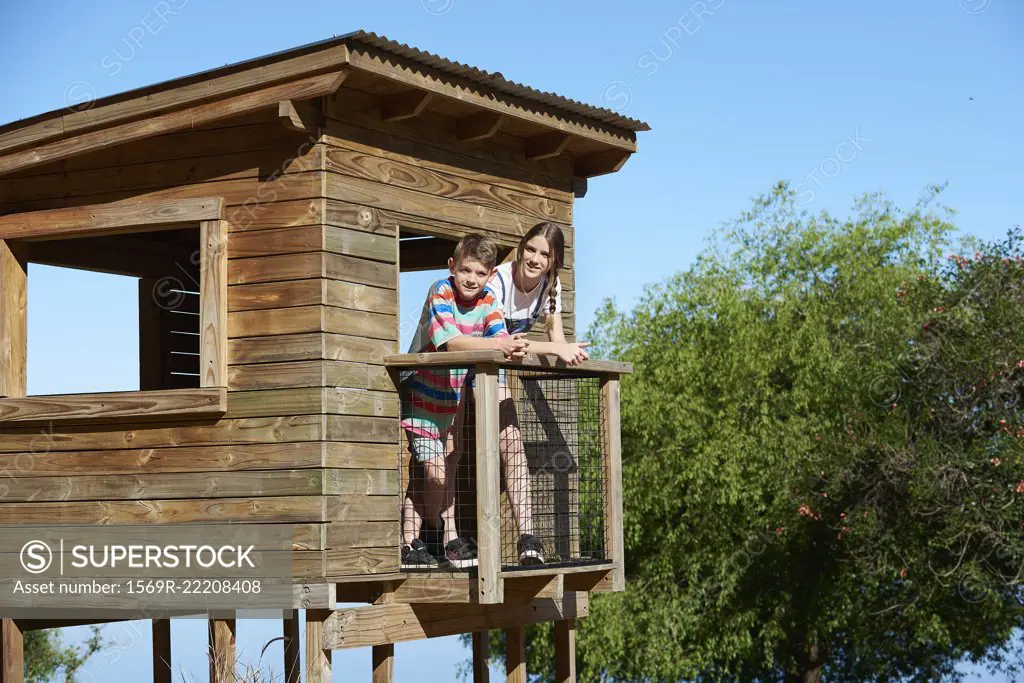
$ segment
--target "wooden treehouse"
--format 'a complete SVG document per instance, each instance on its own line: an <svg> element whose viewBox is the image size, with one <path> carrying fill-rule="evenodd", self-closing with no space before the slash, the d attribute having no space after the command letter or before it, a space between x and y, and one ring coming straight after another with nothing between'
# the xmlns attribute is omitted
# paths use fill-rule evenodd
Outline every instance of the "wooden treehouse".
<svg viewBox="0 0 1024 683"><path fill-rule="evenodd" d="M394 642L473 632L476 680L486 680L487 630L506 631L510 680L525 680L523 627L533 622L556 621L559 680L574 680L574 620L586 616L591 593L624 590L618 380L629 366L592 360L571 369L535 356L510 364L495 352L400 354L399 273L444 268L458 238L474 231L494 238L507 258L526 230L542 220L559 224L566 237L562 316L568 337L575 333L573 203L586 192L587 178L618 171L636 149L636 135L646 124L366 33L348 35L0 126L0 470L4 475L0 522L5 528L53 525L177 527L226 524L252 532L290 524L291 602L283 614L288 681L298 680L298 610L304 609L307 680L329 681L331 649L372 646L375 681L390 680ZM402 369L433 365L475 369L477 378L471 421L472 450L463 460L472 489L459 502L459 518L477 538L479 564L471 571L404 572L400 564L400 512L406 462L395 379ZM139 278L139 391L28 396L27 282L29 262ZM502 527L509 514L498 458L497 376L517 376L516 399L524 424L538 527L548 530L554 561L528 569L508 561ZM42 619L3 618L2 683L21 681L23 631L84 622L72 611ZM234 615L210 615L212 681L230 681L234 650ZM154 676L170 681L170 622L154 620ZM368 604L339 610L338 602Z"/></svg>

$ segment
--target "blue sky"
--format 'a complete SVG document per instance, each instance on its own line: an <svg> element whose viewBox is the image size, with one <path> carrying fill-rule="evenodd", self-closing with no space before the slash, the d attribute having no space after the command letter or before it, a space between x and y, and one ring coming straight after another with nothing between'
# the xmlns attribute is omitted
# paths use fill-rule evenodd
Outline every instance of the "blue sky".
<svg viewBox="0 0 1024 683"><path fill-rule="evenodd" d="M808 210L844 211L859 192L883 190L905 207L930 183L949 182L943 201L957 209L960 229L991 239L1022 221L1024 134L1024 3L1014 0L834 0L716 0L644 3L435 0L352 2L167 0L160 19L156 0L69 3L35 0L0 8L1 122L211 68L361 28L585 102L608 106L652 124L653 131L639 135L639 151L618 174L595 179L576 209L578 327L583 331L606 296L628 307L644 287L690 265L711 228L732 217L780 178L801 185L801 200ZM133 310L134 281L38 268L29 295L38 307L66 306L46 319L30 318L30 392L132 388L135 369L134 329L118 311ZM454 664L467 656L454 640L398 647L397 680L451 680ZM97 681L122 681L146 672L149 639L135 636L132 646L98 656L88 669ZM195 680L205 679L202 626L176 623L174 637ZM263 642L279 634L276 623L240 625L240 649L256 655ZM335 672L369 672L370 652L335 653ZM417 310L428 276L403 278L403 310ZM107 633L128 642L131 626L111 626ZM80 329L71 348L57 330ZM90 292L90 296L68 302L68 292Z"/></svg>

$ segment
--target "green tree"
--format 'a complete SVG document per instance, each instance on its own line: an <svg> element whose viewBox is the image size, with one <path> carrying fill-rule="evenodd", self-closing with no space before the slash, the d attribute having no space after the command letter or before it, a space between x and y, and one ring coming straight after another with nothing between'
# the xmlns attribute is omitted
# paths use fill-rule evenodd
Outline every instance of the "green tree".
<svg viewBox="0 0 1024 683"><path fill-rule="evenodd" d="M597 597L581 626L576 649L581 680L863 681L956 679L956 666L965 658L1008 669L1013 667L1012 634L1024 625L1021 446L1024 426L1017 404L1024 395L1024 304L1019 229L1004 242L979 246L974 258L943 258L953 230L934 188L908 213L876 194L859 200L849 220L797 211L792 189L781 183L735 221L719 230L691 268L648 290L633 312L621 313L609 302L600 313L594 336L603 355L635 364L622 390L627 592ZM531 672L549 680L553 658L549 624L530 631L528 655Z"/></svg>
<svg viewBox="0 0 1024 683"><path fill-rule="evenodd" d="M93 626L89 639L80 647L64 645L58 629L44 630L32 630L24 633L25 680L29 683L46 683L61 674L66 681L73 681L76 674L90 657L104 646L99 626Z"/></svg>

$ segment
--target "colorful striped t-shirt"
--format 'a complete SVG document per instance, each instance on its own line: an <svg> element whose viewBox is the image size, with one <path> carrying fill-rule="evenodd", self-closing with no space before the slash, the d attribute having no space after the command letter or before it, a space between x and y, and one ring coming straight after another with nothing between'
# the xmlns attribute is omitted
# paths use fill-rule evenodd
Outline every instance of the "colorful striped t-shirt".
<svg viewBox="0 0 1024 683"><path fill-rule="evenodd" d="M501 337L508 336L500 308L492 292L484 287L480 296L472 300L464 300L458 293L450 277L433 283L424 304L416 334L409 349L408 353L428 353L446 349L445 345L454 338L463 335L478 337ZM462 386L466 378L466 369L424 368L413 371L403 379L402 414L402 427L413 433L432 438L447 436L459 403Z"/></svg>

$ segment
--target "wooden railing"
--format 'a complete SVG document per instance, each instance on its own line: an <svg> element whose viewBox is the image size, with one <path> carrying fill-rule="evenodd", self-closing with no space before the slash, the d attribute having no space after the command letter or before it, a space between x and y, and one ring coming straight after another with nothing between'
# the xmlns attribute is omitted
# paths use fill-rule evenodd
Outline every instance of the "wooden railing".
<svg viewBox="0 0 1024 683"><path fill-rule="evenodd" d="M475 375L474 443L475 467L477 571L477 601L483 605L503 602L501 517L500 510L499 377L502 369L511 375L518 371L536 379L550 376L564 379L585 378L592 383L599 398L598 420L600 458L603 517L602 559L611 569L611 591L623 590L622 474L619 399L619 376L633 372L629 364L593 360L570 366L549 357L530 355L520 360L508 360L498 351L474 351L392 355L384 359L397 387L403 371L425 368L470 369Z"/></svg>

